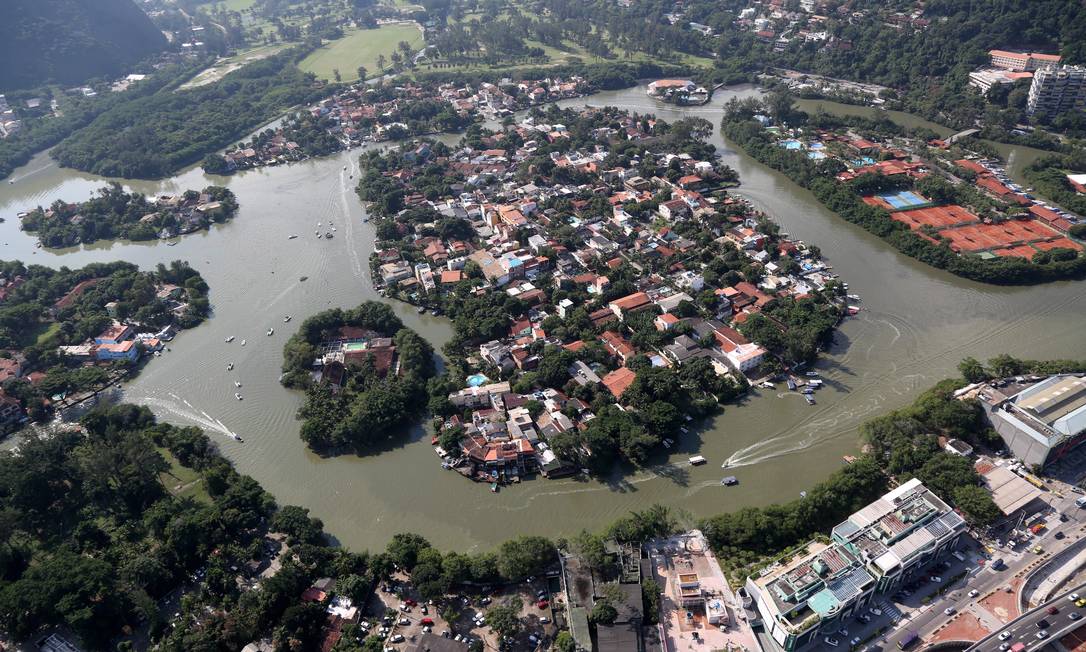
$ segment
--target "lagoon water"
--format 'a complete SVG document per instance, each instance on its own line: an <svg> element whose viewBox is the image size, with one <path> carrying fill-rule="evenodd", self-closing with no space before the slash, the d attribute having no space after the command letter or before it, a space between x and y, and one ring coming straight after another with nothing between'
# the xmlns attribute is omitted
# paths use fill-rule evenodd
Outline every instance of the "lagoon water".
<svg viewBox="0 0 1086 652"><path fill-rule="evenodd" d="M162 242L105 244L53 251L35 248L36 239L20 231L16 212L59 199L82 200L105 180L58 167L41 154L0 187L0 258L44 265L78 267L90 262L123 259L149 269L159 262L183 258L200 270L210 285L214 314L205 324L174 339L170 352L153 361L124 389L125 399L150 406L162 420L203 427L241 471L252 475L282 503L306 506L341 543L356 549L382 547L395 532L416 531L442 547L461 550L485 549L521 532L561 536L602 526L626 512L659 502L691 519L745 506L792 499L842 465L842 456L859 450L858 426L868 418L907 403L924 388L953 373L962 356L984 359L1005 351L1024 358L1086 357L1086 283L1064 282L1025 288L1000 288L966 281L915 262L822 208L807 191L734 150L717 135L713 138L725 161L742 175L739 193L773 216L792 236L819 246L831 265L863 300L864 311L843 323L834 346L816 366L827 382L811 407L799 395L760 389L684 437L651 468L600 480L534 480L494 492L442 469L421 427L377 456L322 458L309 452L299 438L295 413L302 397L278 385L283 343L307 315L334 306L349 307L377 296L371 288L367 261L374 236L354 191L358 151L293 165L249 171L227 178L210 177L197 168L160 182L122 181L126 187L148 193L173 192L219 182L235 191L242 209L231 223L182 238L175 247ZM613 105L670 119L694 114L719 124L722 104L731 96L755 93L751 88L718 92L709 106L682 109L660 105L635 88L562 103ZM452 332L446 319L418 315L409 306L397 305L398 315L440 349ZM1037 154L1036 150L1001 146L1010 158L1012 175ZM728 488L718 485L725 460L741 484ZM317 221L337 228L332 240L315 237ZM698 453L710 464L693 468L685 460ZM867 111L871 109L822 103L828 110ZM244 401L234 399L234 379L242 381ZM241 434L246 443L231 441L230 432Z"/></svg>

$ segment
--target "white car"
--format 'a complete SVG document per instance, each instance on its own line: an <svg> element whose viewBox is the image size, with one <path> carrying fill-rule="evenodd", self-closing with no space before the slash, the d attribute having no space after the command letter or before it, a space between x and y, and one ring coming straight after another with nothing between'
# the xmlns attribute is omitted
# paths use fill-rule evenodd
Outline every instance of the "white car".
<svg viewBox="0 0 1086 652"><path fill-rule="evenodd" d="M824 642L828 645L832 647L835 647L839 646L839 642L835 639L828 637L824 637Z"/></svg>
<svg viewBox="0 0 1086 652"><path fill-rule="evenodd" d="M1068 600L1072 602L1074 602L1080 599L1080 595L1077 593L1072 593L1072 594L1068 596Z"/></svg>
<svg viewBox="0 0 1086 652"><path fill-rule="evenodd" d="M1002 641L1006 641L1010 638L1012 634L1008 631L1003 631L1003 632L999 634L998 638Z"/></svg>
<svg viewBox="0 0 1086 652"><path fill-rule="evenodd" d="M389 639L392 643L402 643L405 639L405 637L401 634L396 634L393 636Z"/></svg>
<svg viewBox="0 0 1086 652"><path fill-rule="evenodd" d="M968 597L973 598L977 597L980 593L978 589L974 589L970 591L969 590Z"/></svg>
<svg viewBox="0 0 1086 652"><path fill-rule="evenodd" d="M949 616L954 614L956 611L954 607L948 607L944 609L944 613Z"/></svg>
<svg viewBox="0 0 1086 652"><path fill-rule="evenodd" d="M999 649L999 650L1004 651L1008 649L1009 649L1010 645L1009 643L1005 642L1000 644Z"/></svg>
<svg viewBox="0 0 1086 652"><path fill-rule="evenodd" d="M872 615L873 615L877 617L882 615L882 611L877 608L873 607L869 610Z"/></svg>

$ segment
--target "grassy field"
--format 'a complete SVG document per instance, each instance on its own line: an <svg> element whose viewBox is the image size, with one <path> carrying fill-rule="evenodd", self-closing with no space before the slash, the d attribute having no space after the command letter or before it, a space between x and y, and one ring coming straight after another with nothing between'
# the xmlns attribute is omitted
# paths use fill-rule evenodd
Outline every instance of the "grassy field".
<svg viewBox="0 0 1086 652"><path fill-rule="evenodd" d="M416 51L423 45L422 34L414 25L396 25L386 25L374 30L357 30L348 32L343 38L323 46L306 57L299 65L302 70L315 73L319 77L325 79L333 79L333 70L338 69L344 82L357 80L357 67L364 64L371 75L377 73L377 57L383 54L388 60L400 41L408 41Z"/></svg>
<svg viewBox="0 0 1086 652"><path fill-rule="evenodd" d="M196 471L182 466L174 456L165 448L156 447L170 465L170 469L160 474L159 479L166 490L176 497L190 497L199 502L211 503L211 499L207 491L204 481Z"/></svg>

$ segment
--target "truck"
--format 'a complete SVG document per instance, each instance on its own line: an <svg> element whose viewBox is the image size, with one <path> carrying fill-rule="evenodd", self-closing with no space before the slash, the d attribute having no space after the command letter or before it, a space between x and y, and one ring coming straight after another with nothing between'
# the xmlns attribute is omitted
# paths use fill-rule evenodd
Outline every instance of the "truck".
<svg viewBox="0 0 1086 652"><path fill-rule="evenodd" d="M920 637L918 633L914 631L908 631L904 637L898 642L898 647L903 650L905 650L913 646L919 641Z"/></svg>

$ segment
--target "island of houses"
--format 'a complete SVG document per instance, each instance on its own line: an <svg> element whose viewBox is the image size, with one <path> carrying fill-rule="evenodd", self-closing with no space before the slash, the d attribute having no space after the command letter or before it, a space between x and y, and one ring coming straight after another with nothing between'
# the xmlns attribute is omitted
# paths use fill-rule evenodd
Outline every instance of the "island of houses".
<svg viewBox="0 0 1086 652"><path fill-rule="evenodd" d="M501 484L537 472L549 478L574 473L594 454L593 428L600 428L600 411L644 412L647 379L652 374L674 374L698 400L664 399L680 409L706 398L713 404L806 362L783 339L825 338L827 331L809 336L806 324L795 321L790 308L821 315L830 331L847 309L845 287L812 247L789 237L747 202L726 192L737 177L687 130L697 123L669 125L651 118L612 110L554 111L541 118L529 118L505 131L488 134L478 146L415 142L385 154L365 154L359 192L377 219L378 243L371 262L380 292L453 317L459 332L470 320L477 331L458 333L455 383L434 441L446 467L478 480ZM420 163L438 167L447 186L444 196L423 195ZM686 411L655 432L666 449L689 428ZM389 211L373 200L390 192L404 199Z"/></svg>

